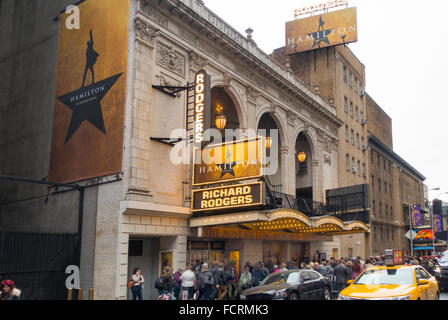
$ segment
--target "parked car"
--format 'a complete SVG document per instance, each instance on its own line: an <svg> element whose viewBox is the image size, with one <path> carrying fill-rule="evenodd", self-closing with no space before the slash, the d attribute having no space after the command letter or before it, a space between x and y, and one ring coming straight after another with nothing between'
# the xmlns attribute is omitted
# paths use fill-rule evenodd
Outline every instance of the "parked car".
<svg viewBox="0 0 448 320"><path fill-rule="evenodd" d="M261 282L259 286L245 290L241 294L241 299L244 300L331 300L331 285L329 280L317 272L312 270L292 270L272 274L268 276Z"/></svg>

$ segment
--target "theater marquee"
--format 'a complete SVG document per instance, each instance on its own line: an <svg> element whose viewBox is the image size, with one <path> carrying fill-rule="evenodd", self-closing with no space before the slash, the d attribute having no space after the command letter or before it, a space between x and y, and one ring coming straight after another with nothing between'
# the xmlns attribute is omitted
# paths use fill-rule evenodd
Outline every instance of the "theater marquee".
<svg viewBox="0 0 448 320"><path fill-rule="evenodd" d="M195 190L192 193L192 212L212 211L233 209L236 208L242 208L253 207L263 205L263 185L261 181L257 183L236 185L218 188Z"/></svg>
<svg viewBox="0 0 448 320"><path fill-rule="evenodd" d="M358 41L357 24L357 15L356 8L349 8L301 19L294 20L286 23L286 54L292 54L327 47ZM295 43L296 48L293 47Z"/></svg>
<svg viewBox="0 0 448 320"><path fill-rule="evenodd" d="M248 179L260 178L263 174L263 136L250 139L207 146L203 149L196 148L194 153L195 163L193 167L193 185L196 186Z"/></svg>

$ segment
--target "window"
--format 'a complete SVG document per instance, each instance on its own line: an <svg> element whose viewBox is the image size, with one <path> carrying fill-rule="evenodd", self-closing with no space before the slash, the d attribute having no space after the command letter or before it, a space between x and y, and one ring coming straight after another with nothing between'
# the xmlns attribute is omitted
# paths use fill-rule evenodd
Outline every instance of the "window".
<svg viewBox="0 0 448 320"><path fill-rule="evenodd" d="M354 115L353 103L351 100L350 102L350 115L353 119Z"/></svg>
<svg viewBox="0 0 448 320"><path fill-rule="evenodd" d="M350 171L350 158L349 154L346 154L346 170L349 171Z"/></svg>
<svg viewBox="0 0 448 320"><path fill-rule="evenodd" d="M379 214L382 214L382 202L379 202Z"/></svg>
<svg viewBox="0 0 448 320"><path fill-rule="evenodd" d="M131 257L139 257L143 256L143 240L130 240L129 243L129 250L128 255Z"/></svg>
<svg viewBox="0 0 448 320"><path fill-rule="evenodd" d="M358 121L359 121L359 110L358 106L355 106L355 120Z"/></svg>
<svg viewBox="0 0 448 320"><path fill-rule="evenodd" d="M371 156L371 162L373 165L374 157L374 151L372 151L370 152Z"/></svg>
<svg viewBox="0 0 448 320"><path fill-rule="evenodd" d="M374 228L374 233L373 231L374 239L375 240L377 240L377 231L375 226Z"/></svg>
<svg viewBox="0 0 448 320"><path fill-rule="evenodd" d="M354 145L355 145L354 131L352 128L351 133L351 144Z"/></svg>
<svg viewBox="0 0 448 320"><path fill-rule="evenodd" d="M388 216L388 207L386 203L385 206L385 215Z"/></svg>
<svg viewBox="0 0 448 320"><path fill-rule="evenodd" d="M372 208L373 212L377 212L375 211L376 209L376 202L374 199L372 202Z"/></svg>
<svg viewBox="0 0 448 320"><path fill-rule="evenodd" d="M363 176L365 179L367 175L366 174L366 164L364 163L362 164L363 172Z"/></svg>
<svg viewBox="0 0 448 320"><path fill-rule="evenodd" d="M361 122L364 118L364 112L362 111L361 110L360 114Z"/></svg>
<svg viewBox="0 0 448 320"><path fill-rule="evenodd" d="M384 170L386 170L386 159L383 159L383 162Z"/></svg>
<svg viewBox="0 0 448 320"><path fill-rule="evenodd" d="M356 158L352 157L352 168L353 174L357 173L355 171L356 168L355 163L355 159Z"/></svg>
<svg viewBox="0 0 448 320"><path fill-rule="evenodd" d="M365 141L364 137L361 137L361 145L362 147L365 146Z"/></svg>
<svg viewBox="0 0 448 320"><path fill-rule="evenodd" d="M344 65L343 70L343 80L346 84L347 82L347 69Z"/></svg>
<svg viewBox="0 0 448 320"><path fill-rule="evenodd" d="M358 176L361 176L361 164L359 159L357 162L357 172Z"/></svg>
<svg viewBox="0 0 448 320"><path fill-rule="evenodd" d="M356 135L356 146L359 150L360 148L360 137L358 132Z"/></svg>
<svg viewBox="0 0 448 320"><path fill-rule="evenodd" d="M391 240L394 241L394 233L392 230L391 235Z"/></svg>
<svg viewBox="0 0 448 320"><path fill-rule="evenodd" d="M345 127L345 138L348 143L349 140L349 129L347 124Z"/></svg>
<svg viewBox="0 0 448 320"><path fill-rule="evenodd" d="M378 179L378 186L379 190L378 188L379 192L381 192L381 179Z"/></svg>
<svg viewBox="0 0 448 320"><path fill-rule="evenodd" d="M389 184L389 189L390 195L392 198L392 188L391 184Z"/></svg>
<svg viewBox="0 0 448 320"><path fill-rule="evenodd" d="M352 74L353 73L349 72L349 78L348 79L350 88L352 88Z"/></svg>
<svg viewBox="0 0 448 320"><path fill-rule="evenodd" d="M380 156L378 152L377 157L377 164L379 168L380 165Z"/></svg>
<svg viewBox="0 0 448 320"><path fill-rule="evenodd" d="M390 206L390 214L392 218L394 216L393 212L393 208L394 207Z"/></svg>
<svg viewBox="0 0 448 320"><path fill-rule="evenodd" d="M355 76L354 81L354 91L357 92L358 90L358 80Z"/></svg>
<svg viewBox="0 0 448 320"><path fill-rule="evenodd" d="M374 188L374 175L371 175L372 191Z"/></svg>
<svg viewBox="0 0 448 320"><path fill-rule="evenodd" d="M387 227L386 232L386 240L389 241L389 230Z"/></svg>
<svg viewBox="0 0 448 320"><path fill-rule="evenodd" d="M344 97L344 109L345 113L349 114L348 113L348 98L346 97Z"/></svg>
<svg viewBox="0 0 448 320"><path fill-rule="evenodd" d="M387 193L387 182L384 182L384 191L386 195Z"/></svg>

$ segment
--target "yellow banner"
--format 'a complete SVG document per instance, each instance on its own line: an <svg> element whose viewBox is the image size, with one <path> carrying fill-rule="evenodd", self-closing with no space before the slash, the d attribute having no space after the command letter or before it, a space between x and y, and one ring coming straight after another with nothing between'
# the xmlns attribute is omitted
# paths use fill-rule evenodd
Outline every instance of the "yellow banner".
<svg viewBox="0 0 448 320"><path fill-rule="evenodd" d="M286 54L292 54L327 47L358 41L358 36L357 15L356 8L345 9L326 13L292 21L286 23Z"/></svg>
<svg viewBox="0 0 448 320"><path fill-rule="evenodd" d="M218 183L246 179L257 178L263 176L263 137L258 137L251 139L215 145L206 146L203 150L199 149L195 149L194 158L195 163L193 169L193 186Z"/></svg>
<svg viewBox="0 0 448 320"><path fill-rule="evenodd" d="M129 0L87 0L79 4L80 14L80 29L67 29L66 20L70 15L61 13L60 22L57 73L49 180L59 182L71 182L122 172L122 158L127 59L129 20Z"/></svg>

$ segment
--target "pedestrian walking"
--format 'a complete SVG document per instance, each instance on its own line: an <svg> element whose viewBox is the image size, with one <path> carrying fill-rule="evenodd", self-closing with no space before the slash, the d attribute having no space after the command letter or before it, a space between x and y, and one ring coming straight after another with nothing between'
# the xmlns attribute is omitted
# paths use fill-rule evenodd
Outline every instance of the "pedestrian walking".
<svg viewBox="0 0 448 320"><path fill-rule="evenodd" d="M3 280L1 284L3 288L0 294L0 300L20 300L21 290L15 288L15 284L14 281L10 280Z"/></svg>
<svg viewBox="0 0 448 320"><path fill-rule="evenodd" d="M211 300L211 297L213 289L215 284L212 272L208 270L208 265L209 264L205 263L202 266L201 273L199 274L198 281L199 296L199 300Z"/></svg>
<svg viewBox="0 0 448 320"><path fill-rule="evenodd" d="M233 261L229 264L227 272L228 271L229 271L228 284L228 298L231 300L236 299L238 295L238 282L239 276L238 271L236 267L236 265L234 261Z"/></svg>
<svg viewBox="0 0 448 320"><path fill-rule="evenodd" d="M174 279L173 291L174 297L177 301L179 298L179 296L181 288L182 283L181 276L184 270L181 268L180 267L173 277Z"/></svg>
<svg viewBox="0 0 448 320"><path fill-rule="evenodd" d="M188 263L186 266L186 269L182 274L180 278L182 282L181 285L181 300L191 300L193 297L194 293L194 289L196 278L195 274L192 270L192 266Z"/></svg>
<svg viewBox="0 0 448 320"><path fill-rule="evenodd" d="M228 289L228 282L224 263L220 263L218 269L218 286L219 284L218 291L218 295L217 300L222 300L226 297Z"/></svg>
<svg viewBox="0 0 448 320"><path fill-rule="evenodd" d="M141 269L137 267L138 268L134 268L132 277L133 285L131 289L133 297L133 300L142 300L142 292L144 287L143 284L145 280L142 274L142 270Z"/></svg>
<svg viewBox="0 0 448 320"><path fill-rule="evenodd" d="M345 265L342 259L341 259L337 262L339 262L338 266L335 267L334 270L336 289L338 293L342 291L347 285L347 281L350 280L351 276L351 272L349 268Z"/></svg>
<svg viewBox="0 0 448 320"><path fill-rule="evenodd" d="M174 276L172 273L171 268L167 266L162 271L161 276L156 282L156 289L158 289L159 293L159 298L162 300L171 300L172 291L174 286Z"/></svg>

